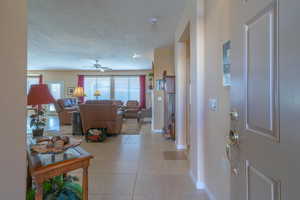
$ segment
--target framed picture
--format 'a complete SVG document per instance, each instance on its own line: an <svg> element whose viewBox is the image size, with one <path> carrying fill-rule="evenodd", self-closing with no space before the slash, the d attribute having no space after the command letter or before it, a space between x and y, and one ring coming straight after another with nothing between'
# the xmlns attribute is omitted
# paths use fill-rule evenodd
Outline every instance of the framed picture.
<svg viewBox="0 0 300 200"><path fill-rule="evenodd" d="M164 80L162 79L160 79L156 81L156 89L159 90L163 90L164 88Z"/></svg>
<svg viewBox="0 0 300 200"><path fill-rule="evenodd" d="M223 76L223 86L231 86L231 54L231 41L228 41L223 44Z"/></svg>
<svg viewBox="0 0 300 200"><path fill-rule="evenodd" d="M73 96L73 95L75 88L76 87L68 87L67 90L67 94L69 97Z"/></svg>

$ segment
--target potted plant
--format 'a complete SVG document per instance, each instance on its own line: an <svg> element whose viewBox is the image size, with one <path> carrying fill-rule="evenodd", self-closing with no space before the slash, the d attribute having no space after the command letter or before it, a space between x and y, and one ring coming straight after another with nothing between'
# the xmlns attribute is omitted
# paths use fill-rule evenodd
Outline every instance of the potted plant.
<svg viewBox="0 0 300 200"><path fill-rule="evenodd" d="M46 110L44 108L38 109L40 108L36 108L35 110L34 108L34 114L31 115L30 118L31 119L30 124L30 128L32 128L32 132L34 138L35 137L43 136L44 128L46 126L46 122L47 120L45 116L45 114Z"/></svg>
<svg viewBox="0 0 300 200"><path fill-rule="evenodd" d="M81 185L77 183L78 179L77 177L73 176L65 176L61 175L53 178L43 183L43 199L46 200L82 200L82 189ZM27 192L26 199L27 200L34 200L35 198L36 189L34 188Z"/></svg>

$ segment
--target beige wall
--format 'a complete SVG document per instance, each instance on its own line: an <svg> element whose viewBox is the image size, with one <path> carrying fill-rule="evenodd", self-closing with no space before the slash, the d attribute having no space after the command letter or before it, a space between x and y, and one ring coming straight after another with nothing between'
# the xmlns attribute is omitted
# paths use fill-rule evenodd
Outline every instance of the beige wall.
<svg viewBox="0 0 300 200"><path fill-rule="evenodd" d="M1 27L0 36L0 65L1 69L0 78L0 89L2 92L0 99L0 132L1 136L0 145L0 199L15 200L25 200L26 178L26 154L25 141L26 131L25 127L26 103L25 89L26 71L26 45L27 39L26 35L27 25L27 1L11 0L0 0L0 23Z"/></svg>
<svg viewBox="0 0 300 200"><path fill-rule="evenodd" d="M48 71L28 71L28 74L41 74L43 75L43 79L45 83L50 82L63 82L64 86L64 96L68 98L67 92L67 88L72 87L77 87L78 75L146 75L151 72L150 70L132 71L120 71L104 72L104 73L96 71L52 71L46 70ZM149 107L151 96L151 91L148 90L148 85L149 81L147 79L146 84L146 89L147 87L146 94L146 101L147 107Z"/></svg>
<svg viewBox="0 0 300 200"><path fill-rule="evenodd" d="M154 73L154 84L156 84L156 80L164 78L163 77L163 72L166 71L167 71L167 75L175 75L174 58L174 46L172 45L169 46L160 48L156 48L154 51L154 67L153 71Z"/></svg>
<svg viewBox="0 0 300 200"><path fill-rule="evenodd" d="M217 99L219 103L217 112L210 111L207 106L205 110L205 151L207 155L205 155L205 183L215 198L218 199L229 200L230 182L230 170L224 153L230 124L229 115L229 88L223 87L222 74L222 46L225 41L230 40L230 36L229 29L230 25L229 20L229 16L230 0L207 0L205 7L205 78L205 104L208 105L209 98L213 98Z"/></svg>
<svg viewBox="0 0 300 200"><path fill-rule="evenodd" d="M185 101L181 96L185 93L182 80L185 74L183 58L186 46L179 41L186 27L190 24L190 40L191 42L190 51L192 94L192 106L190 115L191 121L191 150L190 154L191 170L191 174L198 187L206 189L212 199L216 199L229 200L230 186L230 172L228 164L225 158L224 153L229 127L229 120L228 116L229 110L229 89L222 86L222 43L229 39L229 21L228 17L230 5L230 0L192 0L187 2L187 7L176 32L175 60L177 84L177 104L176 108L180 111L184 111L182 105ZM218 100L218 110L215 112L209 110L208 105L208 100L213 98ZM184 120L183 115L179 112L175 121ZM179 125L180 134L185 134L184 127Z"/></svg>

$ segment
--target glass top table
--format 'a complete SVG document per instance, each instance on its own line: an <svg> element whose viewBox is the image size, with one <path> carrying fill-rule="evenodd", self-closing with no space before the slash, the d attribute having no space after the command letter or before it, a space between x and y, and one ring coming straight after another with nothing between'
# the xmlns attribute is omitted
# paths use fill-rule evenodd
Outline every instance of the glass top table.
<svg viewBox="0 0 300 200"><path fill-rule="evenodd" d="M90 161L94 157L89 153L85 151L85 150L78 146L76 147L70 148L62 153L56 154L43 154L32 152L30 146L36 143L35 139L29 136L27 138L27 148L28 170L31 178L35 181L37 186L37 190L35 198L37 200L43 200L42 194L43 196L42 186L43 182L53 177L66 174L71 171L82 168L83 170L83 181L82 185L83 189L83 200L88 200L88 169Z"/></svg>

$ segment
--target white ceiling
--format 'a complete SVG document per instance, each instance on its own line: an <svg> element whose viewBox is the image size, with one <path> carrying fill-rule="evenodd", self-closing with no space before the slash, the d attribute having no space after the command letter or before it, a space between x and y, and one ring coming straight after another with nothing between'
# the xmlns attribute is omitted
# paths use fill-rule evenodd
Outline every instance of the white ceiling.
<svg viewBox="0 0 300 200"><path fill-rule="evenodd" d="M88 69L87 66L92 66L94 59L99 59L102 66L113 68L115 70L129 70L150 69L153 58L153 49L159 47L171 44L177 24L184 8L185 0L29 0L28 35L28 68L32 70L52 69L69 70L81 70ZM155 26L149 22L152 17L158 18L158 22ZM133 59L133 54L141 54L140 58Z"/></svg>

